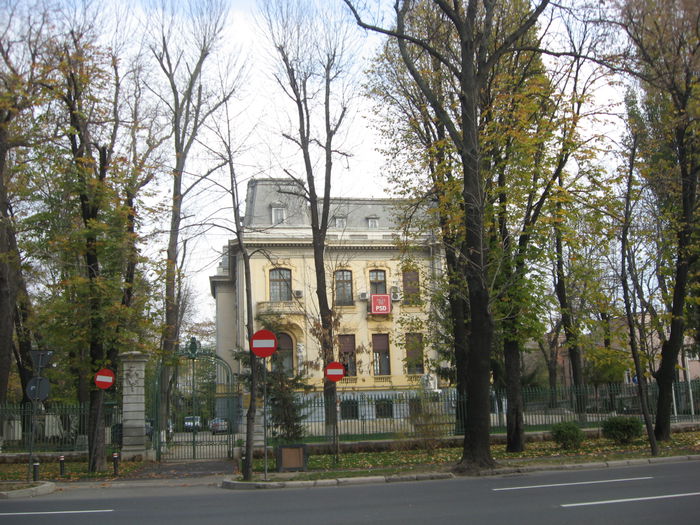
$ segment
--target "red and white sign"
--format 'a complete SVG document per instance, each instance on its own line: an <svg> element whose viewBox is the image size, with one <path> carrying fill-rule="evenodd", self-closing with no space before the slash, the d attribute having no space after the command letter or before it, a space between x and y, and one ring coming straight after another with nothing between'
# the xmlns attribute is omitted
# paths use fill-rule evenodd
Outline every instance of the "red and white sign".
<svg viewBox="0 0 700 525"><path fill-rule="evenodd" d="M101 389L105 389L109 388L114 384L115 380L115 375L113 371L107 368L103 368L98 371L95 377L94 381L97 387Z"/></svg>
<svg viewBox="0 0 700 525"><path fill-rule="evenodd" d="M392 306L391 297L389 294L372 294L371 297L371 314L379 314L379 315L391 313L391 304Z"/></svg>
<svg viewBox="0 0 700 525"><path fill-rule="evenodd" d="M263 358L270 357L276 351L278 342L275 334L269 330L261 329L254 333L251 339L250 344L251 351L258 357Z"/></svg>
<svg viewBox="0 0 700 525"><path fill-rule="evenodd" d="M339 381L345 377L345 369L344 365L338 362L330 362L326 367L324 371L325 377L329 380L335 382Z"/></svg>

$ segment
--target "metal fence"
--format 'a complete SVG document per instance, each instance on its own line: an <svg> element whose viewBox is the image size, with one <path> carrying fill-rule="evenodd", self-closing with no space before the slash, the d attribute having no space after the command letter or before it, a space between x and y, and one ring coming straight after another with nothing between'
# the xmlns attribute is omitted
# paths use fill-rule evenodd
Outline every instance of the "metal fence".
<svg viewBox="0 0 700 525"><path fill-rule="evenodd" d="M371 393L349 392L338 393L335 410L338 416L338 433L341 440L420 438L443 437L463 434L464 405L454 390L430 391L411 391ZM570 388L549 389L527 388L523 390L525 430L544 430L561 421L575 421L584 426L595 427L612 415L642 416L635 385L611 384L577 390ZM67 451L87 451L87 432L88 406L62 405L51 403L33 410L32 405L0 405L0 452L27 452L32 442L36 452ZM327 427L325 402L321 394L300 395L306 441L327 441L333 430ZM700 421L700 379L689 383L675 383L672 422ZM121 406L108 404L105 408L105 441L109 451L118 450L121 426ZM493 433L505 432L507 401L504 391L492 391L491 396L491 424ZM244 416L238 413L238 426L234 420L235 433L225 439L230 446L244 440ZM648 394L649 407L653 414L656 408L657 386L651 383ZM267 434L274 438L280 431L270 425Z"/></svg>
<svg viewBox="0 0 700 525"><path fill-rule="evenodd" d="M464 413L460 412L467 403L461 403L455 390L367 393L337 393L338 433L341 440L388 438L443 437L463 434ZM642 416L636 385L611 384L596 387L590 386L581 389L563 388L553 390L538 388L526 388L523 392L525 430L547 430L554 424L565 421L575 421L584 426L596 427L604 420L614 415ZM322 394L308 394L300 398L304 418L303 423L307 440L326 439L333 430L326 426L326 408ZM689 383L675 383L672 422L700 421L700 379ZM507 399L504 391L492 391L491 396L491 419L492 433L506 432ZM649 409L655 413L658 389L653 383L648 390ZM270 428L270 435L274 437L280 429Z"/></svg>
<svg viewBox="0 0 700 525"><path fill-rule="evenodd" d="M50 404L33 406L30 402L26 404L0 404L0 452L10 453L32 451L39 452L87 452L88 448L87 427L89 408L88 404ZM115 404L105 405L105 442L110 451L120 449L121 425L121 406Z"/></svg>

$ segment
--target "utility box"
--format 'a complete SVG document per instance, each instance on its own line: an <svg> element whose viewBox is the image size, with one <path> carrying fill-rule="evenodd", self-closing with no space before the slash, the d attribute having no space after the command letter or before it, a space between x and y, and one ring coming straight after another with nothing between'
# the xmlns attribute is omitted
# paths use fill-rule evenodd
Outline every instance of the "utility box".
<svg viewBox="0 0 700 525"><path fill-rule="evenodd" d="M308 459L307 447L304 443L297 445L279 445L276 449L276 458L277 472L298 471L306 471Z"/></svg>

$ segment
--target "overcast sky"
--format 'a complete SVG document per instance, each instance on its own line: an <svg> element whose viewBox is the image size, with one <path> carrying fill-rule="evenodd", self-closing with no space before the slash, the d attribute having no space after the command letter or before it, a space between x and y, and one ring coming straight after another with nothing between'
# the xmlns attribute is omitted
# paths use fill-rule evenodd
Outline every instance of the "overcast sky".
<svg viewBox="0 0 700 525"><path fill-rule="evenodd" d="M228 28L226 49L246 58L246 80L239 98L238 136L244 148L239 157L238 173L240 178L283 176L282 166L288 167L298 163L298 152L286 148L280 132L289 122L289 106L284 103L284 97L272 78L271 49L258 20L256 0L231 0L231 23ZM344 151L351 155L346 159L336 161L332 195L350 197L381 197L386 195L386 183L382 175L383 159L376 149L378 140L367 117L371 111L369 102L358 95L355 105L356 110L347 126L347 136L342 143ZM189 272L197 295L198 319L214 318L214 301L210 294L209 276L215 274L221 249L232 236L223 230L212 230L187 248L191 254ZM358 38L364 42L357 70L362 72L380 40L376 37L366 41L364 32L357 29ZM212 209L230 204L226 195L209 193L202 197L202 204Z"/></svg>

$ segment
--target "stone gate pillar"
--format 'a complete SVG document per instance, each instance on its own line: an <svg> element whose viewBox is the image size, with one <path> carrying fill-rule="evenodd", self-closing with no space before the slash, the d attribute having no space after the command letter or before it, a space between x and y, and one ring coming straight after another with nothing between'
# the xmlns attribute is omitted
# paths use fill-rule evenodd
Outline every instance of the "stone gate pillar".
<svg viewBox="0 0 700 525"><path fill-rule="evenodd" d="M121 353L122 373L122 391L123 395L122 406L122 442L121 455L123 460L145 460L147 455L145 431L145 366L148 359L145 354L136 351Z"/></svg>

